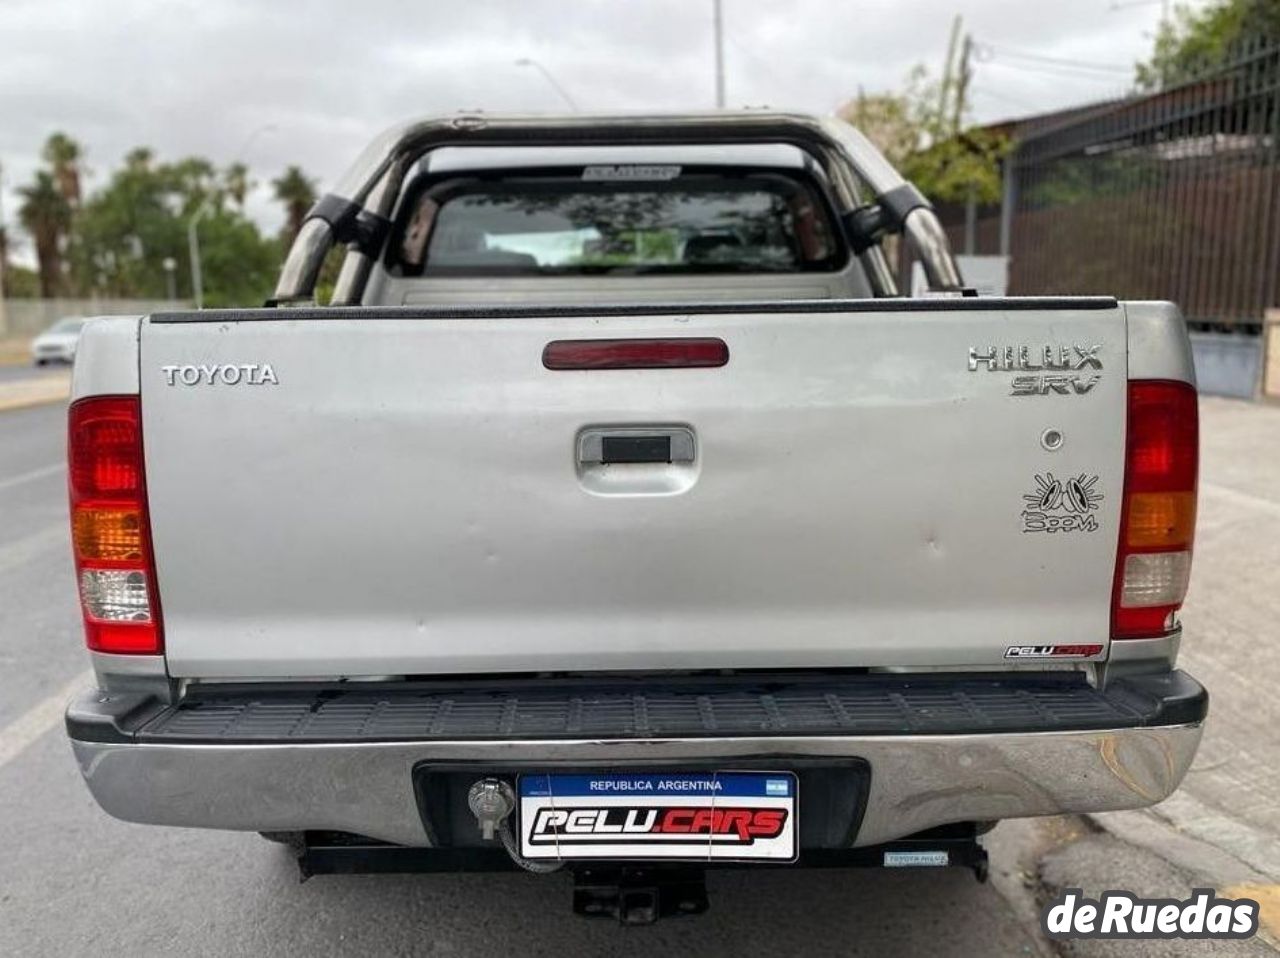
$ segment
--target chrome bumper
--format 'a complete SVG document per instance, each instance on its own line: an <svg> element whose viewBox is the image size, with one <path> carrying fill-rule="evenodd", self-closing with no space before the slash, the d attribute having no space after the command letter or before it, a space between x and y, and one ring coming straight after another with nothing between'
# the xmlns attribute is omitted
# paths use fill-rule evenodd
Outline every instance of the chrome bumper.
<svg viewBox="0 0 1280 958"><path fill-rule="evenodd" d="M422 762L463 762L504 766L521 763L588 766L715 761L730 767L736 759L865 758L872 770L870 793L856 845L874 845L947 823L1144 807L1165 799L1181 782L1197 749L1203 726L1199 723L1093 731L919 735L748 737L621 740L488 740L313 744L174 744L71 741L84 778L98 803L111 815L130 822L254 831L340 830L401 844L426 845L428 840L412 788L412 768Z"/></svg>

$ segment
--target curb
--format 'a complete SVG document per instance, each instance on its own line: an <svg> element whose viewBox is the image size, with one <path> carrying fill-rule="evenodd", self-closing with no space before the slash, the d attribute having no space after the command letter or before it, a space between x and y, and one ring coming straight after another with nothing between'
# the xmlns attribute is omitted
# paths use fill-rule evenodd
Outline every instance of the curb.
<svg viewBox="0 0 1280 958"><path fill-rule="evenodd" d="M1227 897L1252 897L1261 904L1258 939L1280 953L1280 884L1275 883L1272 876L1260 871L1253 862L1244 860L1222 845L1195 835L1170 818L1160 815L1156 805L1153 809L1087 814L1082 816L1091 826L1119 841L1152 854L1193 878L1207 882Z"/></svg>

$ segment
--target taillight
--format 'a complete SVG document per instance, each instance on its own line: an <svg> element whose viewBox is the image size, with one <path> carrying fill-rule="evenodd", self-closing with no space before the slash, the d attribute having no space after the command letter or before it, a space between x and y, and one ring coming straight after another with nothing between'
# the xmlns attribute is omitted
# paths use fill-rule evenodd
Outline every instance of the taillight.
<svg viewBox="0 0 1280 958"><path fill-rule="evenodd" d="M158 654L164 649L146 502L140 399L134 395L85 398L69 406L68 469L73 549L87 644L91 650L110 653Z"/></svg>
<svg viewBox="0 0 1280 958"><path fill-rule="evenodd" d="M1196 391L1188 383L1139 379L1128 384L1125 480L1119 544L1113 594L1112 632L1114 639L1160 637L1171 631L1186 592L1190 571L1195 522L1198 461L1198 412Z"/></svg>

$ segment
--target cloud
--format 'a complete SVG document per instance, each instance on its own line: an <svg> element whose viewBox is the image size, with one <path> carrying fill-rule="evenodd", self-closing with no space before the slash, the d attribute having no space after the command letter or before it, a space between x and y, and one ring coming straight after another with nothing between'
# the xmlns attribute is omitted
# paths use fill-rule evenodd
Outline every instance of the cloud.
<svg viewBox="0 0 1280 958"><path fill-rule="evenodd" d="M703 109L713 104L711 0L360 0L110 0L5 0L0 47L0 146L8 219L16 208L12 189L35 171L42 141L59 128L86 145L90 189L133 147L147 144L165 159L199 153L222 165L241 158L260 183L248 209L269 229L281 220L265 184L287 164L297 163L328 185L376 132L407 117L480 108L497 113L563 110L556 89L533 68L514 65L517 58L534 57L589 111ZM723 0L729 105L768 105L827 112L858 90L897 88L914 63L941 64L956 4L935 0L787 0ZM1112 10L1110 0L1049 4L1024 0L969 0L961 5L966 29L983 42L1050 56L1126 64L1146 54L1160 5ZM973 110L980 121L1059 107L1118 93L1124 77L1082 76L1069 80L998 58L977 65ZM270 123L275 131L250 138L253 132Z"/></svg>

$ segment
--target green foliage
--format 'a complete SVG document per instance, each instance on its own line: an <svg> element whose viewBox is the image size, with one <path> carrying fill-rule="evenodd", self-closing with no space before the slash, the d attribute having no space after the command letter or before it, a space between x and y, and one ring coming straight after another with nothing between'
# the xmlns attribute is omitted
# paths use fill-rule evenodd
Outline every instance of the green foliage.
<svg viewBox="0 0 1280 958"><path fill-rule="evenodd" d="M964 103L958 103L959 93L930 78L923 67L916 67L909 75L904 91L896 93L860 94L839 109L839 115L864 133L899 171L933 200L963 202L971 197L982 203L995 203L1001 195L1000 161L1011 147L1006 136L981 128L964 126Z"/></svg>
<svg viewBox="0 0 1280 958"><path fill-rule="evenodd" d="M291 243L301 228L307 213L314 204L317 198L315 185L298 166L289 166L282 176L272 181L275 197L284 205L286 213L286 221L282 234L283 241L287 244Z"/></svg>
<svg viewBox="0 0 1280 958"><path fill-rule="evenodd" d="M1187 81L1204 72L1223 65L1239 54L1243 45L1250 41L1261 42L1280 40L1280 0L1216 0L1199 10L1185 4L1178 4L1171 20L1161 25L1150 60L1137 66L1137 84L1143 90L1156 90Z"/></svg>
<svg viewBox="0 0 1280 958"><path fill-rule="evenodd" d="M39 274L34 270L8 263L4 270L3 283L3 293L6 298L23 299L38 298L40 295Z"/></svg>
<svg viewBox="0 0 1280 958"><path fill-rule="evenodd" d="M83 151L77 142L64 133L55 131L48 139L42 151L42 157L51 167L53 176L60 192L70 206L77 206L81 198L80 167Z"/></svg>
<svg viewBox="0 0 1280 958"><path fill-rule="evenodd" d="M168 292L164 260L176 260L176 288L180 298L191 298L188 223L203 206L207 209L197 224L206 305L257 305L269 295L280 256L276 243L262 237L254 224L228 205L219 171L207 160L191 156L169 164L156 164L150 150L136 149L106 185L85 203L79 215L72 251L72 273L78 288L121 297L163 298Z"/></svg>
<svg viewBox="0 0 1280 958"><path fill-rule="evenodd" d="M189 157L166 163L158 162L153 150L142 146L131 151L103 188L83 200L80 194L82 147L64 133L54 133L41 153L49 168L38 171L32 183L20 188L19 220L34 241L39 262L39 294L46 297L62 294L109 296L127 298L165 298L168 294L167 259L174 262L175 295L186 300L192 297L188 227L196 218L206 306L258 305L270 296L284 252L279 240L262 236L257 226L243 215L244 200L253 185L246 166L238 162L222 170L202 157ZM275 185L289 217L304 215L314 200L314 188L300 168L291 166ZM19 296L28 285L24 271L11 267L7 274L6 293Z"/></svg>
<svg viewBox="0 0 1280 958"><path fill-rule="evenodd" d="M62 240L71 223L72 213L71 207L58 188L53 175L49 172L40 170L31 184L18 188L21 201L18 212L19 220L33 240L38 255L41 295L45 297L57 296L62 284Z"/></svg>
<svg viewBox="0 0 1280 958"><path fill-rule="evenodd" d="M1045 164L1034 179L1024 185L1021 196L1025 207L1032 210L1123 197L1150 183L1159 173L1153 169L1160 162L1145 153L1125 151L1102 155L1065 157Z"/></svg>

